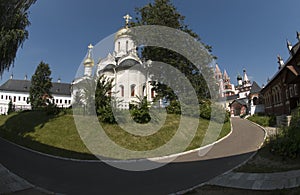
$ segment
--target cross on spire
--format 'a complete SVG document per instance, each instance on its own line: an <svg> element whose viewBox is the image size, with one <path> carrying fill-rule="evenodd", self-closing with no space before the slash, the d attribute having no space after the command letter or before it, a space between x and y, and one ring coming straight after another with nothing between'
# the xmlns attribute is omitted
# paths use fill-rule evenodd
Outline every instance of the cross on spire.
<svg viewBox="0 0 300 195"><path fill-rule="evenodd" d="M91 44L88 46L88 56L90 59L91 55L92 49L95 47Z"/></svg>
<svg viewBox="0 0 300 195"><path fill-rule="evenodd" d="M91 43L88 47L89 50L92 50L94 47Z"/></svg>
<svg viewBox="0 0 300 195"><path fill-rule="evenodd" d="M129 24L129 23L132 18L128 13L127 16L126 14L123 18L125 19L126 24L126 28L128 28Z"/></svg>

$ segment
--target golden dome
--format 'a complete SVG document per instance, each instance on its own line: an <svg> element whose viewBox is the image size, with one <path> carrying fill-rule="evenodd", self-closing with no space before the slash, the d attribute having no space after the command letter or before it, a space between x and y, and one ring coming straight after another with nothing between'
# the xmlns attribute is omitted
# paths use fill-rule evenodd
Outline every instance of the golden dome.
<svg viewBox="0 0 300 195"><path fill-rule="evenodd" d="M84 66L90 66L90 67L94 66L94 60L92 58L92 49L94 48L92 44L91 43L88 47L88 52L87 57L84 62L84 64L83 62Z"/></svg>
<svg viewBox="0 0 300 195"><path fill-rule="evenodd" d="M83 62L84 66L92 66L90 67L94 66L94 60L89 57L87 57L84 62L84 64Z"/></svg>
<svg viewBox="0 0 300 195"><path fill-rule="evenodd" d="M125 27L121 29L115 34L115 40L116 40L120 37L124 35L128 35L130 31L130 29Z"/></svg>

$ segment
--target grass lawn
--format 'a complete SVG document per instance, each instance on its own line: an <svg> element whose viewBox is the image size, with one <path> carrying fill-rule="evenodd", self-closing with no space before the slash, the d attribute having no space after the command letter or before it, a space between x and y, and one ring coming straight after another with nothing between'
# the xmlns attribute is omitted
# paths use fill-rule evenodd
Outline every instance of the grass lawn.
<svg viewBox="0 0 300 195"><path fill-rule="evenodd" d="M247 118L247 119L264 127L271 126L275 126L276 124L276 117L274 116L262 116L254 115Z"/></svg>
<svg viewBox="0 0 300 195"><path fill-rule="evenodd" d="M85 159L96 159L85 146L78 133L74 122L73 115L67 114L61 114L57 116L50 116L43 112L35 111L26 111L28 112L14 113L8 116L0 116L0 136L11 141L21 145L35 150L54 155L72 158ZM102 124L103 127L107 135L115 142L123 147L134 150L150 150L158 147L168 142L176 132L179 124L180 116L174 115L168 115L166 122L160 130L153 135L141 137L132 135L123 130L117 125ZM194 149L200 146L207 129L209 121L203 119L199 119L199 122L198 130L192 142L186 150ZM224 124L222 131L218 138L220 138L226 135L230 132L230 122ZM189 120L198 120L192 118Z"/></svg>

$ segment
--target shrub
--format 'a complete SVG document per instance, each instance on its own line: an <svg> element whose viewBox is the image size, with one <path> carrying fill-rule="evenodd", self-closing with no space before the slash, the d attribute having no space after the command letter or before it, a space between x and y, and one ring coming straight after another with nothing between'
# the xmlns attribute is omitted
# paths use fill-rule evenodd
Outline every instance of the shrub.
<svg viewBox="0 0 300 195"><path fill-rule="evenodd" d="M297 108L297 109L292 115L291 123L289 127L283 127L280 129L281 131L279 134L271 138L269 143L271 149L271 153L278 155L284 158L289 158L294 159L298 157L300 153L300 108Z"/></svg>
<svg viewBox="0 0 300 195"><path fill-rule="evenodd" d="M269 126L272 127L276 126L277 122L276 121L276 116L275 115L271 115L269 121Z"/></svg>
<svg viewBox="0 0 300 195"><path fill-rule="evenodd" d="M175 114L180 115L181 113L181 107L180 103L176 100L172 100L171 102L170 100L170 103L166 108L168 114Z"/></svg>
<svg viewBox="0 0 300 195"><path fill-rule="evenodd" d="M265 127L270 126L275 126L276 124L276 117L274 116L263 116L257 115L253 115L249 117L248 116L248 120L249 120L258 124Z"/></svg>
<svg viewBox="0 0 300 195"><path fill-rule="evenodd" d="M51 103L49 104L43 108L46 112L47 115L58 115L60 112L60 108L58 108L55 104Z"/></svg>
<svg viewBox="0 0 300 195"><path fill-rule="evenodd" d="M116 122L113 111L112 112L112 107L109 105L105 106L103 106L98 108L97 110L98 116L99 121L105 123L111 124L115 124Z"/></svg>
<svg viewBox="0 0 300 195"><path fill-rule="evenodd" d="M224 110L221 106L214 104L207 100L203 101L202 101L200 105L200 117L204 119L211 120L211 119L217 122L222 123L228 122L230 119L230 113ZM212 110L213 110L215 115L213 117L212 114Z"/></svg>
<svg viewBox="0 0 300 195"><path fill-rule="evenodd" d="M13 111L14 113L14 107L11 99L8 105L8 109L7 113L8 115L12 113Z"/></svg>
<svg viewBox="0 0 300 195"><path fill-rule="evenodd" d="M200 104L200 117L204 119L210 120L211 116L211 102L207 100L208 101L202 101Z"/></svg>
<svg viewBox="0 0 300 195"><path fill-rule="evenodd" d="M130 112L132 117L135 122L143 124L144 123L148 123L151 119L151 117L149 111L149 104L147 100L147 97L143 97L145 98L139 98L139 102L135 102L134 104L130 104Z"/></svg>

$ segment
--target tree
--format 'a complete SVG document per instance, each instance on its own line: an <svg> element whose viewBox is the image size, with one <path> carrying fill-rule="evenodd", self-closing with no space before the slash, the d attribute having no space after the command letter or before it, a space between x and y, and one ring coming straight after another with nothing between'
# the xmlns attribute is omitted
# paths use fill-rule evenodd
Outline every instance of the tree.
<svg viewBox="0 0 300 195"><path fill-rule="evenodd" d="M101 122L110 123L115 123L116 121L113 113L112 106L116 106L111 104L112 100L112 96L111 96L113 85L113 79L108 79L106 76L102 75L97 80L95 95L95 102L97 115L98 115Z"/></svg>
<svg viewBox="0 0 300 195"><path fill-rule="evenodd" d="M7 113L8 115L12 113L14 111L14 107L12 101L11 99L8 105L8 109Z"/></svg>
<svg viewBox="0 0 300 195"><path fill-rule="evenodd" d="M209 67L201 67L201 70L197 70L199 69L187 59L183 56L173 51L163 48L151 47L147 46L142 48L142 59L163 62L171 65L181 71L189 80L192 84L197 94L199 99L210 98L209 90L202 74L213 75L213 70ZM177 10L175 6L168 0L155 0L154 3L150 3L145 6L140 8L136 8L136 15L137 13L136 22L131 22L131 26L150 25L160 25L169 27L183 31L187 33L191 36L197 40L202 43L209 52L211 52L211 46L204 44L201 40L199 36L188 27L184 22L185 16L181 15ZM154 82L152 84L156 92L158 98L167 97L171 101L176 100L176 97L170 88L165 84ZM163 72L159 80L164 80ZM174 78L174 82L180 82L175 80ZM212 58L216 58L214 55Z"/></svg>
<svg viewBox="0 0 300 195"><path fill-rule="evenodd" d="M36 3L36 0L0 0L0 75L2 75L4 71L9 69L14 62L18 48L23 45L24 41L28 38L28 32L26 29L30 24L28 17L28 10L32 4Z"/></svg>
<svg viewBox="0 0 300 195"><path fill-rule="evenodd" d="M34 74L31 79L30 94L29 100L33 109L38 109L44 107L48 104L49 104L49 99L53 98L52 97L50 91L52 87L52 78L50 77L51 73L51 71L48 64L41 62L38 66Z"/></svg>
<svg viewBox="0 0 300 195"><path fill-rule="evenodd" d="M133 101L130 105L130 112L132 117L135 122L142 124L150 122L151 119L149 107L150 105L148 101L147 102L147 97L141 97L137 96L135 97L139 100L137 101Z"/></svg>

